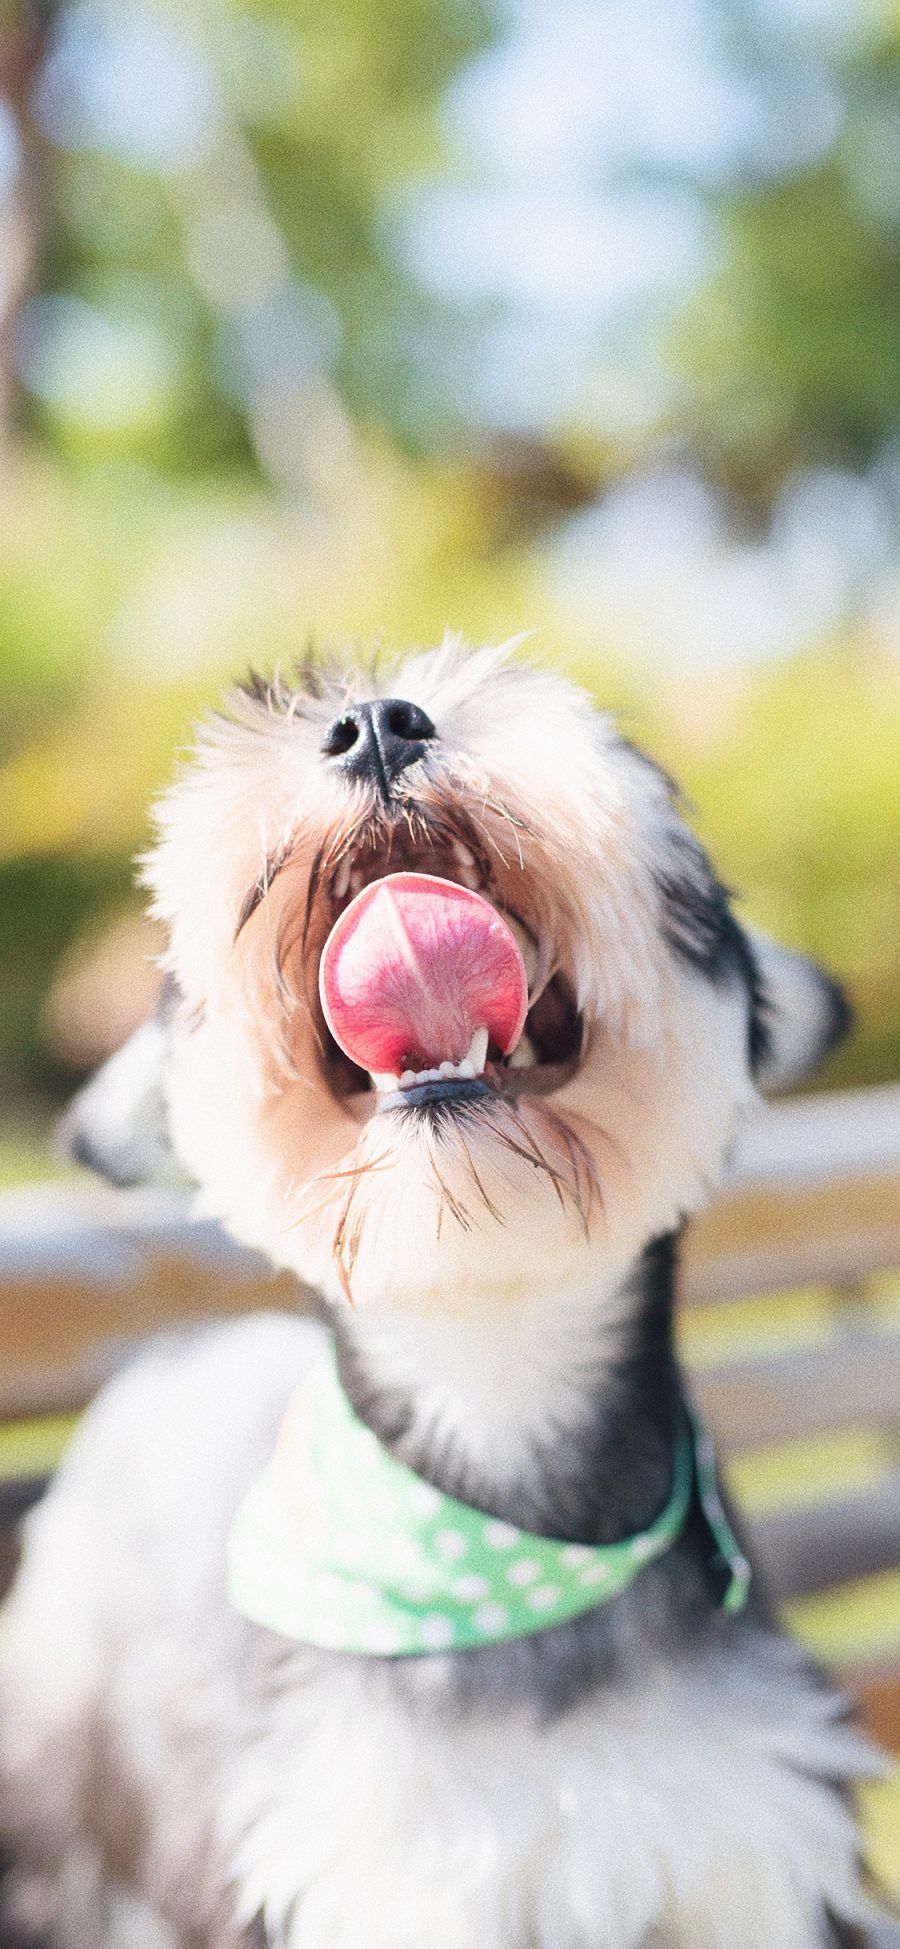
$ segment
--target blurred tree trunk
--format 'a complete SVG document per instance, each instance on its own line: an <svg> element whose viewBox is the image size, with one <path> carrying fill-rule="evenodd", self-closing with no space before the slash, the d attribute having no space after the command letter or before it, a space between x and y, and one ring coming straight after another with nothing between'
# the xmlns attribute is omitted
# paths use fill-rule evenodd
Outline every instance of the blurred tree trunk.
<svg viewBox="0 0 900 1949"><path fill-rule="evenodd" d="M9 118L8 137L9 162L0 179L0 442L7 443L14 434L20 390L12 354L18 312L35 279L45 199L44 146L32 114L32 90L44 56L52 8L38 0L32 5L25 2L0 6L0 104Z"/></svg>

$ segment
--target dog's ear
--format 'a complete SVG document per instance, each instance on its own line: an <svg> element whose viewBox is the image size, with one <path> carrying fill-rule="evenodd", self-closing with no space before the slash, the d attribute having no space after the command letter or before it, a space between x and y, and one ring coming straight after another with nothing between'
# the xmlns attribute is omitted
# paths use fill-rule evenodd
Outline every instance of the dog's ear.
<svg viewBox="0 0 900 1949"><path fill-rule="evenodd" d="M84 1165L119 1187L140 1185L183 1186L187 1181L172 1149L164 1079L169 1056L171 1017L178 999L167 982L157 1009L76 1095L59 1125L55 1137L60 1154Z"/></svg>
<svg viewBox="0 0 900 1949"><path fill-rule="evenodd" d="M786 949L755 929L746 929L758 972L760 989L761 1050L756 1067L756 1081L762 1091L777 1090L797 1083L809 1076L852 1027L852 1011L840 986L806 956Z"/></svg>

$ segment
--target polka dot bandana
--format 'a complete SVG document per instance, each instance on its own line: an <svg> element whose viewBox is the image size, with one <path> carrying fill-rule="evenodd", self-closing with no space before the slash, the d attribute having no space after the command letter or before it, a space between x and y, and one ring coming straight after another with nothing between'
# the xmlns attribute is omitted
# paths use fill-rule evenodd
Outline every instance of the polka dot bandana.
<svg viewBox="0 0 900 1949"><path fill-rule="evenodd" d="M649 1529L610 1546L569 1544L534 1535L441 1493L392 1457L352 1410L340 1383L331 1350L310 1372L291 1404L272 1460L238 1510L229 1541L229 1596L237 1609L252 1620L293 1639L349 1653L393 1656L447 1651L523 1636L576 1617L625 1589L642 1568L670 1547L682 1530L696 1477L715 1542L732 1570L725 1606L737 1610L746 1599L749 1570L736 1546L719 1497L711 1446L703 1431L686 1435L678 1451L671 1499Z"/></svg>

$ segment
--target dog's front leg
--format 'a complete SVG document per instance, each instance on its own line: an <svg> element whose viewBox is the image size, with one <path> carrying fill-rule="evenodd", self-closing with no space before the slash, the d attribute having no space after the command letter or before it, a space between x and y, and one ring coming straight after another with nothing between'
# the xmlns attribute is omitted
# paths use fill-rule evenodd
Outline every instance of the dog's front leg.
<svg viewBox="0 0 900 1949"><path fill-rule="evenodd" d="M88 1845L73 1847L57 1875L15 1867L4 1878L0 1916L0 1949L189 1949L147 1905L106 1872L98 1853Z"/></svg>

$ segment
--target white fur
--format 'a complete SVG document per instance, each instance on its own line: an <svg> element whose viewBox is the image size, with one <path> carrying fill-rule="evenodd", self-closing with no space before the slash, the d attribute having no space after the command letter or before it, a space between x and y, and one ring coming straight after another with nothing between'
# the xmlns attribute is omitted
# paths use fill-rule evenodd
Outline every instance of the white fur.
<svg viewBox="0 0 900 1949"><path fill-rule="evenodd" d="M116 1182L184 1186L186 1181L169 1144L165 1078L168 1054L168 1033L164 1022L154 1015L144 1022L81 1090L59 1128L59 1144L64 1153L79 1155L83 1143L90 1162Z"/></svg>
<svg viewBox="0 0 900 1949"><path fill-rule="evenodd" d="M853 1821L817 1775L866 1763L854 1738L829 1722L821 1700L799 1683L786 1648L769 1643L761 1672L714 1653L633 1673L629 1684L548 1724L525 1712L446 1726L401 1709L349 1663L320 1696L317 1687L298 1691L290 1740L246 1754L225 1806L226 1833L239 1835L234 1856L246 1918L262 1906L274 1935L296 1949L474 1949L503 1949L526 1942L538 1949L641 1949L650 1932L697 1949L820 1949L823 1896L842 1916L863 1918Z"/></svg>
<svg viewBox="0 0 900 1949"><path fill-rule="evenodd" d="M770 1000L767 1024L769 1045L758 1075L759 1086L764 1090L788 1088L804 1079L820 1063L823 1047L829 1039L831 1005L828 986L812 963L802 955L786 949L754 928L750 936L766 992Z"/></svg>

